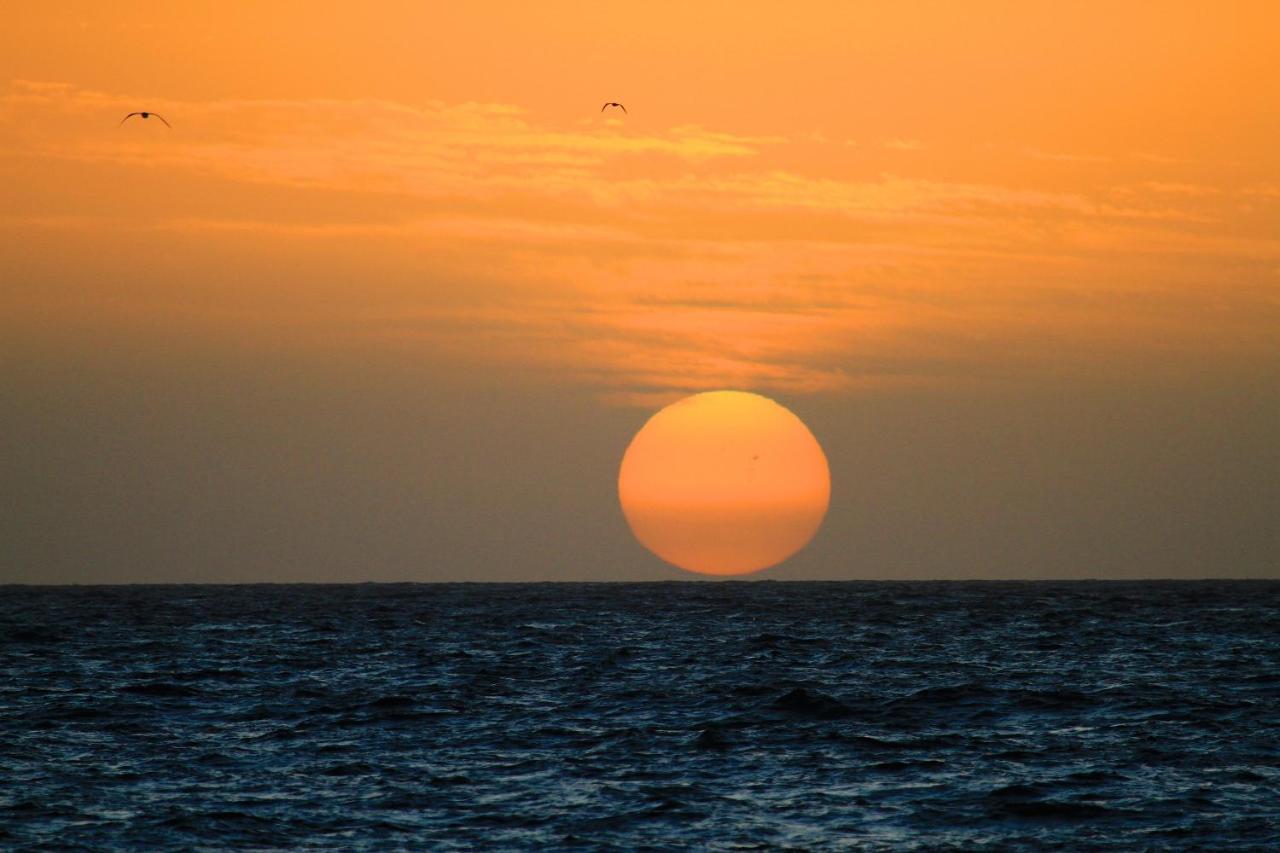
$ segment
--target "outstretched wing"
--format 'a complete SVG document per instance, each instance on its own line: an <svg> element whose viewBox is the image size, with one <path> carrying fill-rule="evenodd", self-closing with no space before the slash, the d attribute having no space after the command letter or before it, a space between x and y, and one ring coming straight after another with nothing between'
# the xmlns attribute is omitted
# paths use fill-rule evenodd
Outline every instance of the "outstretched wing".
<svg viewBox="0 0 1280 853"><path fill-rule="evenodd" d="M610 105L609 103L605 103L601 108L602 113Z"/></svg>
<svg viewBox="0 0 1280 853"><path fill-rule="evenodd" d="M616 105L621 108L626 115L627 111L627 110L625 106L620 103Z"/></svg>
<svg viewBox="0 0 1280 853"><path fill-rule="evenodd" d="M168 127L171 129L172 127L168 121L164 117L157 113L152 112L151 115L157 118Z"/></svg>
<svg viewBox="0 0 1280 853"><path fill-rule="evenodd" d="M125 116L121 121L119 125L123 125L130 117L142 115L140 112L133 112Z"/></svg>

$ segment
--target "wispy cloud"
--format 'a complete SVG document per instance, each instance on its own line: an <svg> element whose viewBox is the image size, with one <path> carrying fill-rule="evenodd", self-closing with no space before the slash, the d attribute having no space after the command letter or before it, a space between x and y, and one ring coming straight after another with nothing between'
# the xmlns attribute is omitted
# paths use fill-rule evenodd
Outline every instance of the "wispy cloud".
<svg viewBox="0 0 1280 853"><path fill-rule="evenodd" d="M404 104L375 100L155 102L54 83L17 82L0 97L0 168L8 183L0 237L12 255L32 230L62 230L90 242L109 232L182 235L181 244L231 253L245 246L323 281L334 274L329 253L344 251L365 262L367 281L323 285L344 293L333 311L264 294L275 286L266 267L259 272L262 292L209 290L222 318L253 315L260 324L308 316L319 337L421 347L462 363L515 366L594 387L612 400L650 400L684 390L733 385L817 394L955 380L956 364L978 379L1043 371L1045 351L1071 352L1079 361L1182 341L1198 350L1264 346L1276 310L1261 286L1280 259L1280 239L1237 209L1242 197L1267 206L1276 195L1268 184L1242 191L1170 175L1168 163L1132 168L1114 180L1072 185L1058 173L1094 158L1033 153L1040 172L956 169L940 178L933 148L910 139L887 139L877 152L819 138L752 137L689 126L639 131L613 116L559 126L503 104ZM1225 300L1240 318L1233 333L1205 334L1205 315ZM118 116L143 107L170 116L175 129L138 122L118 128ZM148 291L160 318L170 298L157 286ZM1173 294L1176 312L1142 306Z"/></svg>
<svg viewBox="0 0 1280 853"><path fill-rule="evenodd" d="M923 151L927 148L923 142L913 139L894 138L886 140L882 143L883 147L891 150L912 152Z"/></svg>

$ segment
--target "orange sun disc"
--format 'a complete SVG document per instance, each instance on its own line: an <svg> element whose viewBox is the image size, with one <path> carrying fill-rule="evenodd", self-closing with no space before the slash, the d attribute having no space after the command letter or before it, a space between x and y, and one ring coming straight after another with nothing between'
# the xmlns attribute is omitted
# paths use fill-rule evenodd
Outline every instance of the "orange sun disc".
<svg viewBox="0 0 1280 853"><path fill-rule="evenodd" d="M665 561L692 572L715 575L746 574L776 565L802 549L816 533L827 511L830 494L830 477L826 457L810 430L791 411L761 395L737 391L718 391L696 394L672 404L653 415L633 439L622 458L618 483L621 508L634 535L644 546Z"/></svg>

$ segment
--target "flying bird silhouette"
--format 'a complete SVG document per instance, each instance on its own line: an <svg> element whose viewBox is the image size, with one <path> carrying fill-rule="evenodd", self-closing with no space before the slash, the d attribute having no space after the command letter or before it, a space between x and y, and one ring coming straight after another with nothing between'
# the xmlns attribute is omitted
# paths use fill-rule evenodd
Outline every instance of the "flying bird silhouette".
<svg viewBox="0 0 1280 853"><path fill-rule="evenodd" d="M601 112L605 111L607 108L614 107L621 108L624 113L627 113L625 106L620 103L616 102L607 102L601 107Z"/></svg>
<svg viewBox="0 0 1280 853"><path fill-rule="evenodd" d="M125 116L119 125L122 125L130 118L134 116L138 116L145 120L153 116L158 119L168 127L171 129L171 126L164 117L157 113L146 111L140 111L138 112L133 112Z"/></svg>

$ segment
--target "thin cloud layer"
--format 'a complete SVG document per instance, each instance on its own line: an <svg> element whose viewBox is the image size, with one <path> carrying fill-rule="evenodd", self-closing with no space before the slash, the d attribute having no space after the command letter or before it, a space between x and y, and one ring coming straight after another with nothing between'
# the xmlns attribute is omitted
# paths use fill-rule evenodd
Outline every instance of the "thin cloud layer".
<svg viewBox="0 0 1280 853"><path fill-rule="evenodd" d="M177 324L227 341L274 333L317 348L341 344L410 349L468 366L529 370L551 381L584 384L608 399L646 404L685 391L727 386L801 393L841 393L901 385L1015 381L1184 356L1212 360L1275 356L1280 280L1280 194L1262 177L1161 162L1127 151L1101 157L1009 151L966 167L966 153L916 139L849 141L740 135L692 126L662 128L607 116L559 126L511 105L363 100L157 101L54 83L14 82L0 100L0 165L6 185L0 240L27 275L1 292L13 325L40 323L78 303L99 305L96 323L135 330ZM142 107L162 112L175 124L117 126L119 115ZM26 247L52 241L69 247L64 256L28 255ZM112 246L132 247L159 259L137 267Z"/></svg>

